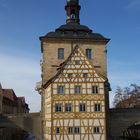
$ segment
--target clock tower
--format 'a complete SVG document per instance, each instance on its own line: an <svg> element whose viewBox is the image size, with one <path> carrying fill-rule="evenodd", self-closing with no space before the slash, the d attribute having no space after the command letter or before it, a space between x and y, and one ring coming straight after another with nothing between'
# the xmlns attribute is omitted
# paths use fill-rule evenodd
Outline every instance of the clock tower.
<svg viewBox="0 0 140 140"><path fill-rule="evenodd" d="M44 36L40 37L41 45L42 59L41 63L42 73L42 84L39 90L41 96L42 110L41 108L42 118L42 122L43 140L107 140L107 134L108 118L107 113L109 106L108 94L110 89L108 80L107 76L106 53L106 46L109 41L109 39L98 33L94 33L90 28L84 25L80 24L80 16L79 16L81 7L79 4L79 0L67 0L65 8L67 17L66 24L62 25L53 32L49 32Z"/></svg>

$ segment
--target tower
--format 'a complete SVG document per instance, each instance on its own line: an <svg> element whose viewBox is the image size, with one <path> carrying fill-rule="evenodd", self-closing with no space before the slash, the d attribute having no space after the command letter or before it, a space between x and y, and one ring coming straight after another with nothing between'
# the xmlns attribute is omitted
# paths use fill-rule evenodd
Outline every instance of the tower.
<svg viewBox="0 0 140 140"><path fill-rule="evenodd" d="M79 4L79 0L67 0L67 5L65 7L66 12L67 16L67 17L66 23L70 24L68 23L79 24L80 22L79 16L80 8L81 8Z"/></svg>
<svg viewBox="0 0 140 140"><path fill-rule="evenodd" d="M66 24L62 25L53 32L49 32L47 35L40 37L41 44L42 58L41 64L42 70L42 86L40 92L42 100L42 110L41 108L42 116L42 122L43 140L107 140L107 118L108 102L109 84L107 78L106 53L106 45L110 40L99 34L94 32L86 26L80 24L80 15L79 17L80 9L79 0L67 0L65 8L67 16Z"/></svg>

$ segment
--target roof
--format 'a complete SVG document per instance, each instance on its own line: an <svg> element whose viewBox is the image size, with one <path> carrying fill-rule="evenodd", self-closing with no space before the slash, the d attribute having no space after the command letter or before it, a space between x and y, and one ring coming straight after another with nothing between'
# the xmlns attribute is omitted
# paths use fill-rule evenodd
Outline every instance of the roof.
<svg viewBox="0 0 140 140"><path fill-rule="evenodd" d="M104 36L98 33L93 33L91 29L88 29L90 28L84 25L73 23L69 23L67 24L61 25L60 27L55 30L55 32L50 32L48 33L44 36L40 37L40 41L41 40L45 38L58 38L62 39L60 38L67 39L88 39L98 41L103 41L107 43L110 39L105 38Z"/></svg>
<svg viewBox="0 0 140 140"><path fill-rule="evenodd" d="M23 104L25 104L25 97L16 97L18 98L18 102L19 101Z"/></svg>
<svg viewBox="0 0 140 140"><path fill-rule="evenodd" d="M3 97L7 98L12 101L16 101L17 99L17 97L14 92L13 89L2 89L2 91Z"/></svg>
<svg viewBox="0 0 140 140"><path fill-rule="evenodd" d="M69 61L70 61L73 56L76 51L77 53L77 51L79 47L78 44L71 53L70 55L66 60L66 62L65 60L62 64L61 62L59 69L58 67L58 73L57 71L56 75L46 82L43 86L45 88L49 86L53 81L55 81L56 78L62 73L65 68L65 67ZM102 75L98 72L97 71L96 69L96 72L106 81L107 81L107 78Z"/></svg>

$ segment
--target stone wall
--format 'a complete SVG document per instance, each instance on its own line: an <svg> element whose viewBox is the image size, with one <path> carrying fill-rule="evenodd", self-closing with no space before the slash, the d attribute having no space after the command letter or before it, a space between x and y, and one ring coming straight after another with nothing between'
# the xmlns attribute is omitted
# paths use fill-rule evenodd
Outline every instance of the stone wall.
<svg viewBox="0 0 140 140"><path fill-rule="evenodd" d="M56 70L61 63L62 63L68 58L72 51L75 46L78 45L82 48L84 53L85 53L85 49L90 48L88 49L92 49L92 51L93 59L90 60L91 62L95 67L102 75L106 76L106 71L107 73L106 66L106 51L105 44L103 43L95 42L91 42L75 41L73 44L71 40L67 41L60 41L56 40L53 42L54 41L48 42L42 42L43 54L43 63L42 68L43 78L43 82L46 81L52 77L56 74ZM58 48L64 48L64 59L61 59L63 60L57 58Z"/></svg>
<svg viewBox="0 0 140 140"><path fill-rule="evenodd" d="M131 108L127 109L110 109L110 136L111 140L118 140L120 139L119 136L122 136L122 132L127 128L133 124L137 122L140 122L140 108Z"/></svg>
<svg viewBox="0 0 140 140"><path fill-rule="evenodd" d="M41 118L40 113L31 113L27 114L23 114L11 115L4 116L7 118L5 119L1 122L0 127L7 127L16 125L19 128L24 131L29 132L33 135L39 140L43 139L42 138L41 120ZM1 126L3 121L5 121L4 126Z"/></svg>

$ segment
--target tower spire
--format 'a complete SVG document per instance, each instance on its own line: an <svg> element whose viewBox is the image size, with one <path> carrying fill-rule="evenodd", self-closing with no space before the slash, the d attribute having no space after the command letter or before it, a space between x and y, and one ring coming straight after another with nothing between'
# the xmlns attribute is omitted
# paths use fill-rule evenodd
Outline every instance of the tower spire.
<svg viewBox="0 0 140 140"><path fill-rule="evenodd" d="M79 16L81 7L79 4L79 0L67 0L67 3L65 7L66 12L67 16L66 23L69 24L73 23L78 24L80 24L80 20Z"/></svg>

